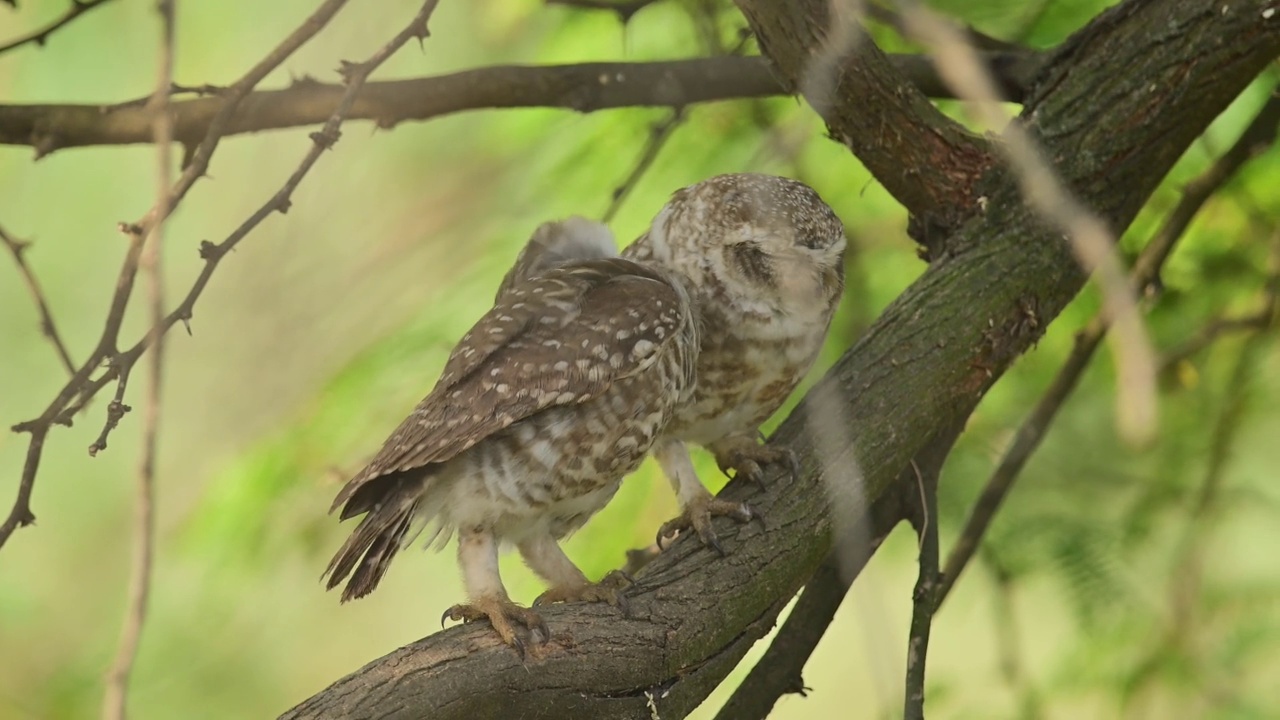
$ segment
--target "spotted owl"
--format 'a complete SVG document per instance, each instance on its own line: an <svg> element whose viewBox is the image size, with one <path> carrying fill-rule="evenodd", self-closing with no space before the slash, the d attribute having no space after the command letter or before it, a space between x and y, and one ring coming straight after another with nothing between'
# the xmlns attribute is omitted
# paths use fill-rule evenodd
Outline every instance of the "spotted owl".
<svg viewBox="0 0 1280 720"><path fill-rule="evenodd" d="M456 620L488 620L506 643L523 654L526 640L536 630L544 639L550 636L537 611L512 603L499 576L498 547L510 543L550 588L536 601L619 601L615 577L591 584L557 542L580 527L613 497L625 475L635 470L680 406L691 399L698 346L697 313L678 275L616 256L612 235L602 226L577 218L540 227L503 283L494 305L455 346L435 387L391 434L375 457L341 489L333 505L343 519L364 516L326 569L330 589L346 580L342 601L364 596L375 588L398 551L428 527L426 545L443 546L454 533L468 602L451 607L444 616Z"/></svg>
<svg viewBox="0 0 1280 720"><path fill-rule="evenodd" d="M722 469L760 482L764 463L786 462L794 474L796 461L787 450L759 444L760 425L778 409L810 368L821 349L843 289L843 257L846 244L842 222L814 190L797 181L760 174L721 175L676 192L654 220L648 232L623 251L623 256L680 275L699 309L703 325L693 400L681 406L654 446L654 454L677 493L682 515L662 526L658 543L675 532L692 527L703 541L723 553L710 522L713 515L727 515L744 522L752 517L749 507L713 498L697 478L685 443L694 443L710 449Z"/></svg>

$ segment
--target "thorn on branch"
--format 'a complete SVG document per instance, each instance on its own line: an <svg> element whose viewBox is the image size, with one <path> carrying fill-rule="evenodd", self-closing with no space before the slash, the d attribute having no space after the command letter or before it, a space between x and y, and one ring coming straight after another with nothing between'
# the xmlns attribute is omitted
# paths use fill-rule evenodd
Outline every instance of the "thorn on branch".
<svg viewBox="0 0 1280 720"><path fill-rule="evenodd" d="M349 83L362 72L362 64L350 62L351 61L341 60L340 65L337 71L345 83Z"/></svg>
<svg viewBox="0 0 1280 720"><path fill-rule="evenodd" d="M201 241L199 248L199 254L200 258L209 261L217 259L221 257L223 253L223 249L218 245L206 239Z"/></svg>
<svg viewBox="0 0 1280 720"><path fill-rule="evenodd" d="M139 225L135 223L120 221L117 225L118 232L137 238L141 237L143 234L143 228Z"/></svg>
<svg viewBox="0 0 1280 720"><path fill-rule="evenodd" d="M313 87L322 85L322 83L312 76L308 74L302 74L304 75L292 77L289 87L292 88Z"/></svg>
<svg viewBox="0 0 1280 720"><path fill-rule="evenodd" d="M340 139L341 134L338 130L325 127L324 129L310 133L309 138L319 147L326 150L331 148Z"/></svg>
<svg viewBox="0 0 1280 720"><path fill-rule="evenodd" d="M53 152L59 147L56 137L52 132L40 132L33 140L32 144L34 151L33 161L39 161Z"/></svg>

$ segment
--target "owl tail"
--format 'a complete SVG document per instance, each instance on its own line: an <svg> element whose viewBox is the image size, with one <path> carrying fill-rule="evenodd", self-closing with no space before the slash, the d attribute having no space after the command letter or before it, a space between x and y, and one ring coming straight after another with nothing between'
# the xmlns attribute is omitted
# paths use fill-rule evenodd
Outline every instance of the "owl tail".
<svg viewBox="0 0 1280 720"><path fill-rule="evenodd" d="M396 482L369 510L355 530L330 562L324 574L327 578L327 589L332 589L351 575L341 597L342 602L362 597L375 589L398 551L402 547L418 513L418 506L421 499L421 487L418 483Z"/></svg>

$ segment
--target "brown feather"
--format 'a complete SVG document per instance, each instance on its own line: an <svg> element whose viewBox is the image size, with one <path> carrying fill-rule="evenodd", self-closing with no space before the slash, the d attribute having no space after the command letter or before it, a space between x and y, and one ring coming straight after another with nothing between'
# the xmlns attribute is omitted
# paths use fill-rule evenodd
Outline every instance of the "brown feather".
<svg viewBox="0 0 1280 720"><path fill-rule="evenodd" d="M600 259L565 265L520 285L507 294L465 335L451 355L436 387L392 434L374 459L343 488L333 503L334 509L349 501L362 486L379 476L448 461L490 435L551 406L582 403L601 394L614 382L647 367L662 346L676 338L680 320L680 297L662 273L626 259ZM617 347L616 335L624 325L631 343L646 339L655 352L641 356L635 353L610 355L608 348Z"/></svg>

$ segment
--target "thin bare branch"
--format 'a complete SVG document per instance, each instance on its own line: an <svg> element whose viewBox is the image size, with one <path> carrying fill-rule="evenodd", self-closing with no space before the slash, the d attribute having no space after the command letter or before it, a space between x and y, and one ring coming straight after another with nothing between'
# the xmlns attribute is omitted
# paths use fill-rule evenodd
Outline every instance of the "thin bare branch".
<svg viewBox="0 0 1280 720"><path fill-rule="evenodd" d="M68 373L74 376L76 369L66 346L57 330L48 302L34 273L26 261L24 253L31 243L19 240L0 227L0 240L9 250L35 304L40 317L40 326L42 334L50 341Z"/></svg>
<svg viewBox="0 0 1280 720"><path fill-rule="evenodd" d="M627 107L677 107L706 102L775 96L786 92L764 58L725 56L673 61L638 63L594 63L554 66L492 66L440 76L368 83L348 118L372 121L386 129L404 121L423 121L454 113L486 109L555 107L584 112ZM149 143L151 126L144 110L146 97L109 105L62 104L0 105L0 144L33 146L39 157L63 148ZM228 135L313 125L324 121L344 94L344 86L303 79L284 89L254 92L245 98L223 134ZM190 148L198 143L222 108L226 89L200 87L182 91L205 90L208 96L174 103L175 139ZM1000 73L1001 82L1019 100L1030 85L1041 54L994 54L987 56L987 63ZM949 96L927 56L894 54L888 59L903 77L933 96Z"/></svg>
<svg viewBox="0 0 1280 720"><path fill-rule="evenodd" d="M613 190L609 206L602 216L602 222L607 223L611 221L644 174L648 170L667 141L674 133L675 129L685 120L686 115L684 107L676 107L667 119L652 126L646 144L633 168L621 184Z"/></svg>
<svg viewBox="0 0 1280 720"><path fill-rule="evenodd" d="M904 720L924 720L925 685L927 654L933 618L937 605L935 601L939 574L939 534L937 518L937 476L926 477L917 472L918 500L914 503L913 522L919 541L919 569L917 582L913 591L913 610L909 633L904 701Z"/></svg>
<svg viewBox="0 0 1280 720"><path fill-rule="evenodd" d="M783 694L805 692L803 669L834 617L853 581L889 534L902 520L910 517L919 505L921 478L935 483L947 457L964 424L954 423L939 430L917 453L914 459L899 475L891 489L874 501L859 523L846 527L834 550L805 585L791 612L760 659L716 716L716 720L765 720Z"/></svg>
<svg viewBox="0 0 1280 720"><path fill-rule="evenodd" d="M144 400L142 449L136 480L132 555L127 604L116 656L106 674L102 714L103 720L123 720L127 717L129 683L147 616L151 587L155 537L155 482L163 366L163 337L160 326L163 316L163 227L171 211L170 192L172 169L172 116L168 113L174 65L175 0L159 0L156 7L161 23L158 80L149 109L153 116L154 138L157 151L156 188L158 210L149 243L144 247L140 261L147 277L151 324L150 334L155 345L151 358L147 388ZM119 384L123 395L124 380L123 375Z"/></svg>
<svg viewBox="0 0 1280 720"><path fill-rule="evenodd" d="M1262 295L1262 305L1268 321L1240 347L1222 395L1221 407L1212 428L1204 473L1190 506L1173 556L1168 586L1169 612L1165 614L1164 630L1159 639L1136 665L1131 677L1126 680L1135 695L1157 675L1157 671L1168 663L1170 657L1181 657L1194 651L1190 636L1198 625L1194 614L1201 605L1206 558L1206 540L1211 531L1234 450L1239 445L1242 426L1250 396L1249 387L1274 336L1280 284L1280 228L1272 236L1268 280Z"/></svg>
<svg viewBox="0 0 1280 720"><path fill-rule="evenodd" d="M1011 444L980 494L945 564L937 601L940 606L973 556L996 513L1031 455L1039 446L1061 407L1072 392L1109 327L1104 315L1098 314L1076 337L1075 346L1046 392L1015 434ZM1197 213L1212 195L1237 173L1246 162L1274 142L1280 120L1280 98L1274 96L1264 106L1231 148L1215 161L1211 167L1187 185L1181 198L1134 263L1130 277L1131 286L1142 291L1156 283L1163 265Z"/></svg>
<svg viewBox="0 0 1280 720"><path fill-rule="evenodd" d="M71 0L70 5L62 15L51 23L40 29L19 37L0 45L0 54L13 50L28 44L34 44L43 48L51 35L77 18L95 8L105 4L111 0Z"/></svg>
<svg viewBox="0 0 1280 720"><path fill-rule="evenodd" d="M39 463L39 451L52 424L70 424L74 416L106 382L126 374L141 353L121 355L118 351L118 335L131 294L143 246L155 228L162 209L172 212L198 178L203 175L219 140L229 125L241 100L251 92L258 82L324 27L347 0L327 0L279 45L253 67L220 97L221 104L207 125L203 139L189 157L187 167L165 196L135 223L120 223L119 228L129 240L101 335L95 349L38 418L15 424L12 431L31 433L31 441L19 485L19 492L9 516L0 527L0 548L16 530L35 521L29 502ZM152 140L154 117L143 108L149 136ZM96 381L90 377L106 360L109 366ZM149 346L150 331L134 348ZM109 429L99 438L104 446Z"/></svg>
<svg viewBox="0 0 1280 720"><path fill-rule="evenodd" d="M1161 356L1160 363L1161 374L1169 372L1177 365L1196 355L1224 336L1234 333L1265 329L1272 320L1272 311L1269 306L1254 312L1238 316L1215 318L1196 331L1194 335Z"/></svg>

